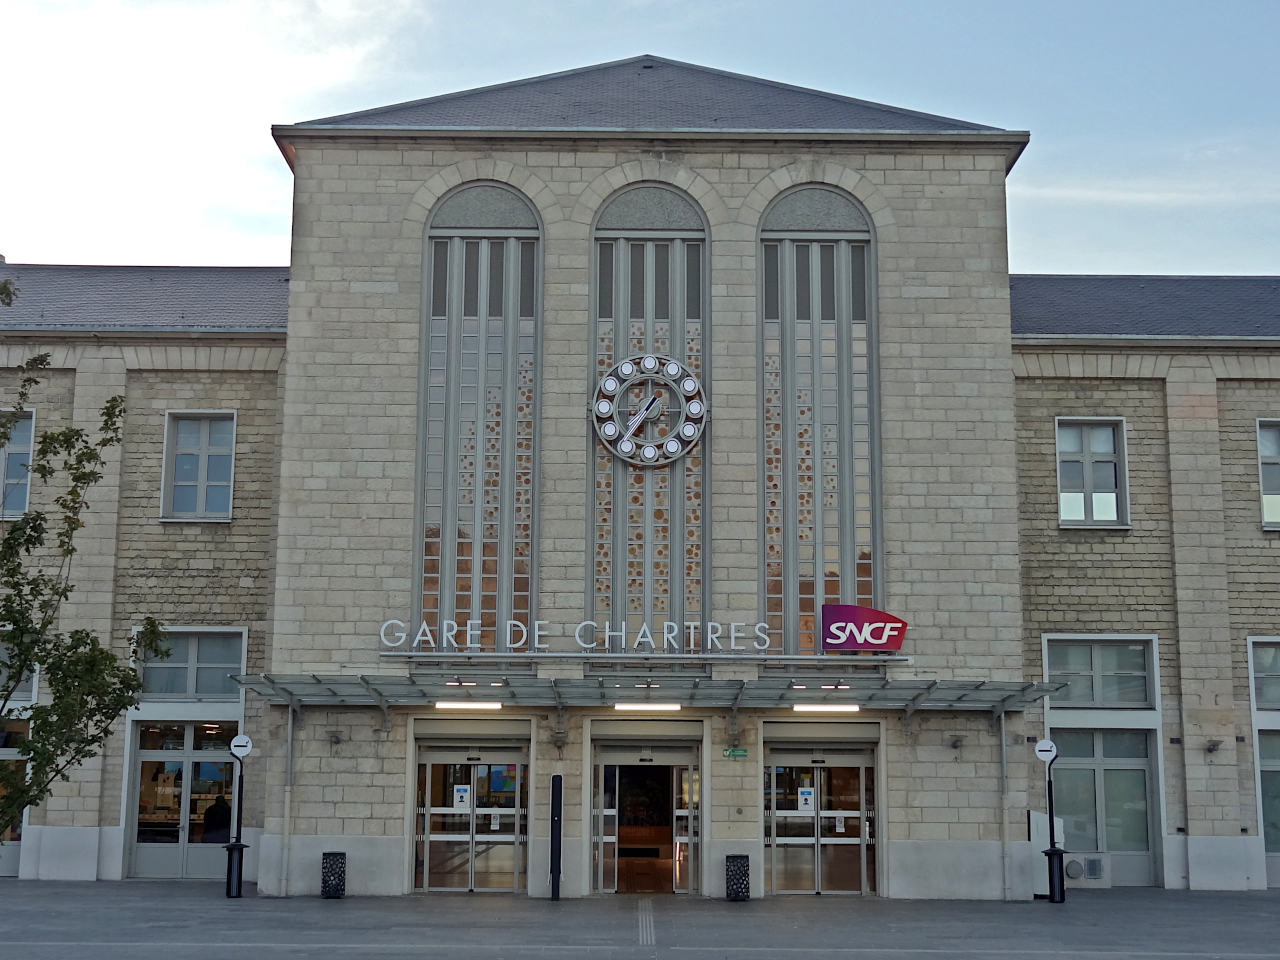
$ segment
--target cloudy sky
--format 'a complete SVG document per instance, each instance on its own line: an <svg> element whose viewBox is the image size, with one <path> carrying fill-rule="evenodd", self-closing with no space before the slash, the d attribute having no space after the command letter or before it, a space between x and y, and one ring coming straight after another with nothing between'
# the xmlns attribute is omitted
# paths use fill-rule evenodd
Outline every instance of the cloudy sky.
<svg viewBox="0 0 1280 960"><path fill-rule="evenodd" d="M127 264L287 264L291 176L270 135L271 123L289 123L648 53L1001 127L1030 130L1033 140L1009 179L1010 257L1015 272L1280 274L1280 0L1081 0L1052 4L1038 0L828 0L531 0L458 3L451 0L3 0L0 39L0 252L11 262Z"/></svg>

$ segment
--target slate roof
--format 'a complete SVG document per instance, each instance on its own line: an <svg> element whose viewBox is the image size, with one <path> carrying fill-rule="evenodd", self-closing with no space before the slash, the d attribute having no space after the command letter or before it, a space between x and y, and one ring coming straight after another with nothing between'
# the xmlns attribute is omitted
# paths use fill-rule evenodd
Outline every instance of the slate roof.
<svg viewBox="0 0 1280 960"><path fill-rule="evenodd" d="M1011 275L1012 333L1018 336L1227 337L1280 338L1280 276Z"/></svg>
<svg viewBox="0 0 1280 960"><path fill-rule="evenodd" d="M208 267L0 264L0 279L13 279L19 291L11 307L0 306L0 331L35 330L65 331L232 332L259 332L282 333L286 330L289 268L285 267Z"/></svg>
<svg viewBox="0 0 1280 960"><path fill-rule="evenodd" d="M288 267L160 267L0 264L0 279L13 278L20 289L12 307L0 307L0 333L31 330L119 332L285 332L288 304ZM1162 337L1179 338L1280 338L1280 277L1049 275L1011 275L1012 333L1016 336Z"/></svg>
<svg viewBox="0 0 1280 960"><path fill-rule="evenodd" d="M300 123L296 129L312 128L459 130L737 132L1006 133L1000 129L648 55Z"/></svg>

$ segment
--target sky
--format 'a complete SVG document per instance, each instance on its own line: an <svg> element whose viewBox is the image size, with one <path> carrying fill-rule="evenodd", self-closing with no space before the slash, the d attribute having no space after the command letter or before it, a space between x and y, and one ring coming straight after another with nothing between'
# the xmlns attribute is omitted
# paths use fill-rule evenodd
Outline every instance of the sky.
<svg viewBox="0 0 1280 960"><path fill-rule="evenodd" d="M285 265L289 256L291 175L269 132L271 127L648 53L1032 134L1008 182L1010 267L1027 273L1280 274L1280 0L1075 0L1068 4L1033 0L826 0L519 0L113 0L0 0L0 252L10 263Z"/></svg>

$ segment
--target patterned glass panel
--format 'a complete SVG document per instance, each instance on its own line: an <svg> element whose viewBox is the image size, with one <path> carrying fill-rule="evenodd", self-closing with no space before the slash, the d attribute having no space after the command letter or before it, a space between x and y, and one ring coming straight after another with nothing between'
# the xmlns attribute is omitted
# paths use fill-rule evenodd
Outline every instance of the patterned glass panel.
<svg viewBox="0 0 1280 960"><path fill-rule="evenodd" d="M763 577L764 593L762 619L768 623L776 652L817 653L822 603L874 604L872 417L869 357L871 352L865 302L865 245L849 240L814 241L766 236L762 254L762 306Z"/></svg>
<svg viewBox="0 0 1280 960"><path fill-rule="evenodd" d="M513 228L510 236L433 236L429 245L430 290L426 340L424 462L423 616L440 650L468 644L467 623L473 621L472 649L505 650L510 620L527 629L532 622L533 504L536 400L536 234ZM519 626L509 631L517 645L524 637Z"/></svg>
<svg viewBox="0 0 1280 960"><path fill-rule="evenodd" d="M630 644L644 624L654 633L654 653L701 649L701 623L705 616L706 574L703 561L705 458L702 444L664 467L636 468L615 457L593 436L590 462L594 495L591 511L593 574L588 587L589 617L600 625L593 638L601 649L620 649L623 642ZM620 228L597 232L592 381L602 376L618 361L641 353L657 353L683 362L698 378L705 378L704 364L706 327L702 302L705 244L700 232L657 238ZM662 623L684 624L676 636L662 637ZM642 398L622 396L618 403L631 406Z"/></svg>

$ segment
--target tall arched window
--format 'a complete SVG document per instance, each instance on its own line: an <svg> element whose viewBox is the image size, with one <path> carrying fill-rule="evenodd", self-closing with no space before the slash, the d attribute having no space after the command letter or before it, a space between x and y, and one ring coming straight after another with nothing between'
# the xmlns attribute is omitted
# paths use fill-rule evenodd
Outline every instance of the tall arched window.
<svg viewBox="0 0 1280 960"><path fill-rule="evenodd" d="M633 637L645 622L656 632L660 623L702 622L708 589L704 541L708 433L688 451L661 466L636 465L618 456L593 434L590 439L593 500L590 522L594 571L588 584L588 617L601 625L594 638L600 648L619 649L619 638L603 636L604 625ZM702 213L686 196L666 187L646 183L620 191L601 210L595 228L591 387L625 359L651 355L673 359L706 384L707 329L706 228ZM641 406L651 398L652 388L636 388L615 401L621 411ZM681 649L698 646L700 635L681 630ZM664 430L669 403L656 414L658 434ZM664 652L662 635L656 637L656 652ZM666 652L674 652L668 638Z"/></svg>
<svg viewBox="0 0 1280 960"><path fill-rule="evenodd" d="M869 221L853 200L831 188L808 185L781 195L766 211L762 220L761 287L763 570L763 615L782 653L815 652L822 603L874 604L876 595L875 473L874 334L868 319Z"/></svg>
<svg viewBox="0 0 1280 960"><path fill-rule="evenodd" d="M507 620L529 625L534 618L533 571L538 287L538 221L529 203L511 189L495 184L474 184L446 196L433 212L427 231L424 352L423 551L422 603L425 621L441 640L438 623L480 621L482 648L492 651L505 636Z"/></svg>

